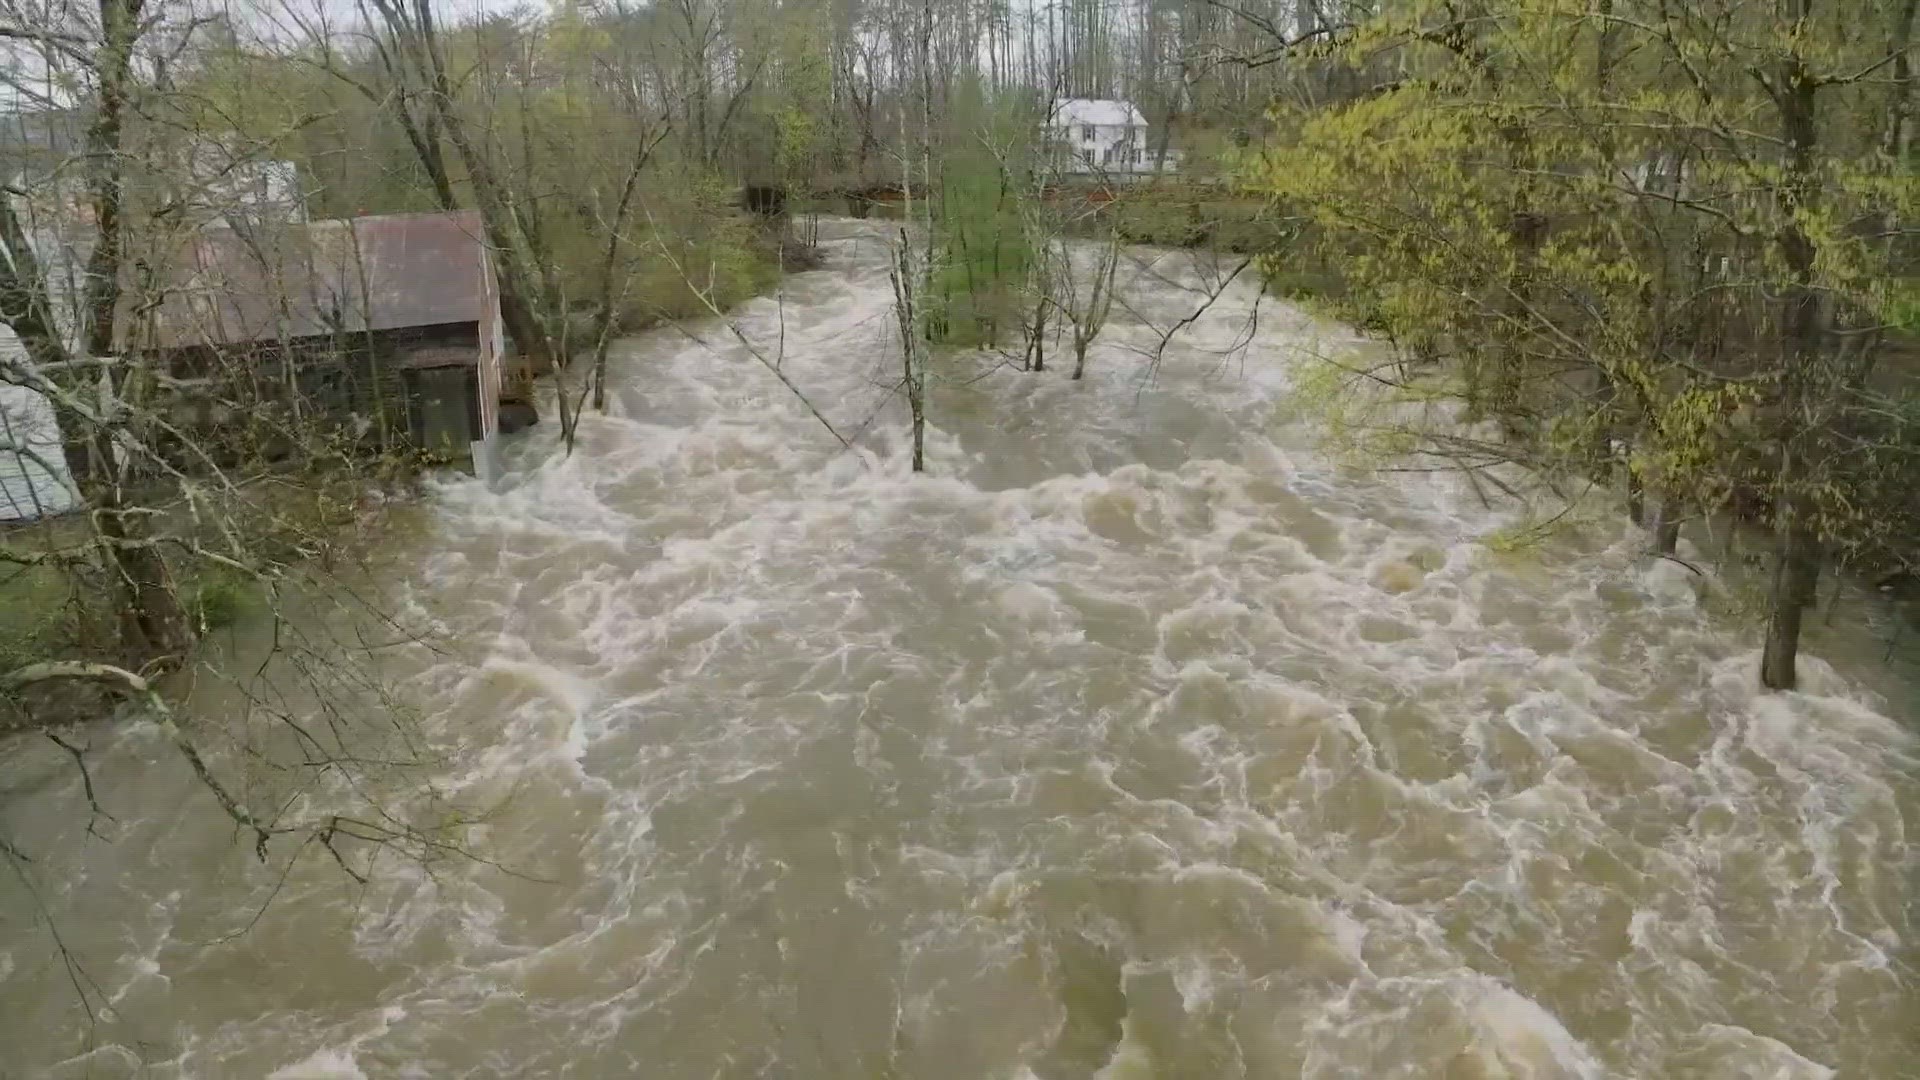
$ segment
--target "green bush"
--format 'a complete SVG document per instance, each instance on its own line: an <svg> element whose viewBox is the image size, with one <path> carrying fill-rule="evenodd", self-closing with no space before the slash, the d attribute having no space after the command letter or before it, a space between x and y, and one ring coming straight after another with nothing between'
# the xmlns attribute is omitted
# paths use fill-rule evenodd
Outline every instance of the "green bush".
<svg viewBox="0 0 1920 1080"><path fill-rule="evenodd" d="M1267 220L1265 204L1258 200L1239 198L1219 189L1186 187L1149 187L1126 193L1107 206L1101 215L1100 227L1110 225L1126 242L1165 247L1213 247L1227 251L1249 254L1270 250L1276 238L1276 228Z"/></svg>
<svg viewBox="0 0 1920 1080"><path fill-rule="evenodd" d="M1020 214L1021 199L997 168L969 170L965 165L949 171L941 193L938 228L941 257L931 282L932 300L928 329L936 341L959 347L982 347L996 344L1004 329L1017 322L1018 295L1028 281L1032 254Z"/></svg>
<svg viewBox="0 0 1920 1080"><path fill-rule="evenodd" d="M9 670L47 657L57 651L69 636L67 624L68 580L64 573L52 567L41 566L0 570L0 607L9 614L0 623L0 671Z"/></svg>
<svg viewBox="0 0 1920 1080"><path fill-rule="evenodd" d="M255 597L253 583L235 573L221 572L209 574L192 583L187 595L187 611L197 631L203 634L231 626L245 614Z"/></svg>
<svg viewBox="0 0 1920 1080"><path fill-rule="evenodd" d="M781 275L779 239L740 213L723 213L702 219L691 217L640 232L638 257L632 260L628 278L616 292L616 325L619 330L631 331L679 319L711 316L707 301L723 310L768 290Z"/></svg>
<svg viewBox="0 0 1920 1080"><path fill-rule="evenodd" d="M1031 186L1017 153L1031 127L1025 112L1032 104L1006 94L990 100L976 83L963 84L949 119L969 130L985 129L987 137L970 139L942 155L939 170L939 198L931 208L938 261L929 286L928 332L933 341L956 347L994 346L1014 324L1033 262L1025 214L1032 208Z"/></svg>

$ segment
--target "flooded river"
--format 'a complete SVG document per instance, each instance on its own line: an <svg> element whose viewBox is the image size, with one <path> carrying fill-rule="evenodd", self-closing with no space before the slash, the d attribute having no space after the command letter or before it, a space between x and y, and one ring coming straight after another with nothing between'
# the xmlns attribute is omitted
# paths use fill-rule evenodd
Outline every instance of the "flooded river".
<svg viewBox="0 0 1920 1080"><path fill-rule="evenodd" d="M439 781L452 796L491 808L474 841L500 864L389 865L363 890L319 857L287 879L256 863L147 727L94 733L113 843L90 839L77 779L59 750L22 739L0 769L0 822L36 863L0 885L0 1077L580 1077L985 1080L1309 1078L1883 1078L1920 1076L1920 978L1913 970L1920 756L1891 704L1853 680L1862 665L1808 661L1807 694L1757 695L1753 635L1702 610L1686 569L1644 561L1624 524L1602 523L1518 556L1480 542L1506 519L1445 477L1344 470L1317 452L1315 419L1287 407L1290 372L1352 339L1238 283L1141 377L1156 334L1196 308L1204 273L1186 257L1137 252L1086 382L1002 370L940 392L926 478L906 472L881 230L828 222L828 266L741 313L741 328L860 445L844 452L721 327L655 332L622 345L609 415L587 417L575 455L559 457L550 424L513 450L505 481L441 486L392 592L463 646L404 664L404 688L449 761ZM35 904L43 902L109 1009L91 1026Z"/></svg>

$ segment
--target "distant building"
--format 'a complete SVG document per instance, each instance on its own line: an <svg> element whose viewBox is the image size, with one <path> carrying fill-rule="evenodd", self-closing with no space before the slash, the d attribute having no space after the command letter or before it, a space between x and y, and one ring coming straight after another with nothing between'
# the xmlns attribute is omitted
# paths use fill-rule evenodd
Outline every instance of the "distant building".
<svg viewBox="0 0 1920 1080"><path fill-rule="evenodd" d="M307 196L298 167L292 162L247 156L214 142L197 145L191 154L188 188L181 194L192 215L212 223L242 228L253 225L276 223L301 223L307 221Z"/></svg>
<svg viewBox="0 0 1920 1080"><path fill-rule="evenodd" d="M1057 101L1050 111L1045 134L1058 168L1067 173L1082 175L1133 175L1155 171L1155 149L1149 137L1149 125L1140 110L1130 102L1116 100L1072 98ZM1178 162L1178 154L1170 148L1159 168L1170 171Z"/></svg>
<svg viewBox="0 0 1920 1080"><path fill-rule="evenodd" d="M172 151L156 151L177 157L173 164L147 167L129 183L165 183L152 197L170 204L172 216L196 224L244 225L263 221L298 222L306 220L308 193L294 162L263 157L260 148L235 135L196 135ZM87 114L81 109L43 109L0 113L0 178L23 195L18 210L33 229L90 228L93 212L84 161Z"/></svg>
<svg viewBox="0 0 1920 1080"><path fill-rule="evenodd" d="M79 109L37 109L0 112L0 174L17 186L45 179L69 164L84 151L87 115Z"/></svg>

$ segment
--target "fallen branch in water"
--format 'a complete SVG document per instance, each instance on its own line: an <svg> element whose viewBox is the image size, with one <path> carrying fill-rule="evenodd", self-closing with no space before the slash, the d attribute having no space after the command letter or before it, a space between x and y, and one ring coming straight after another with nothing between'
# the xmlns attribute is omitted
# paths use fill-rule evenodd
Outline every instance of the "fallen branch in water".
<svg viewBox="0 0 1920 1080"><path fill-rule="evenodd" d="M1698 566L1672 554L1663 552L1659 554L1659 558L1670 561L1682 566L1703 578L1708 575Z"/></svg>
<svg viewBox="0 0 1920 1080"><path fill-rule="evenodd" d="M197 779L211 791L227 815L240 827L253 835L256 855L264 862L267 857L267 844L273 833L258 822L211 772L199 751L176 722L170 709L145 677L121 667L100 662L54 661L26 665L0 677L0 689L17 690L39 683L54 681L88 681L109 683L144 704L152 713L151 717L187 761Z"/></svg>
<svg viewBox="0 0 1920 1080"><path fill-rule="evenodd" d="M1198 291L1203 298L1197 307L1162 331L1140 312L1122 300L1122 307L1146 325L1156 335L1156 344L1149 350L1140 350L1149 360L1139 383L1142 393L1156 381L1158 371L1174 338L1205 316L1254 260L1248 257L1240 261L1225 273L1197 290L1188 289L1185 285L1166 280L1184 291ZM1230 354L1250 344L1257 327L1258 296L1249 323L1250 329L1246 337L1225 352Z"/></svg>
<svg viewBox="0 0 1920 1080"><path fill-rule="evenodd" d="M436 836L394 817L364 792L359 792L380 820L330 813L308 820L280 825L277 814L266 819L256 816L213 771L199 748L180 725L169 706L145 676L115 665L97 662L57 661L30 664L0 675L0 692L16 692L40 683L63 681L106 683L142 705L150 721L157 725L189 766L197 780L212 793L225 815L252 839L254 853L262 863L268 860L268 843L278 836L300 835L325 847L357 883L366 883L366 873L349 867L335 843L341 837L381 846L398 846L422 862L435 855L454 855L497 868L518 878L528 876L477 855L456 842ZM305 765L336 769L348 759L340 755L318 760L310 758ZM82 764L82 774L91 795L91 780ZM63 746L79 759L78 749L63 742ZM320 743L308 735L308 743L317 750Z"/></svg>

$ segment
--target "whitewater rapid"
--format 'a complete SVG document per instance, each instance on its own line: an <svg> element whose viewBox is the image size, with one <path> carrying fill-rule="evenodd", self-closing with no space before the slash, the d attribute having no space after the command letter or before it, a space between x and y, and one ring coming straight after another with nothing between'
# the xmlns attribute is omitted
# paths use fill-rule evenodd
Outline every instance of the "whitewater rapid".
<svg viewBox="0 0 1920 1080"><path fill-rule="evenodd" d="M499 864L391 865L363 890L318 858L278 885L139 723L96 731L97 772L121 827L112 844L88 838L68 758L22 739L0 765L0 821L36 858L38 892L114 1008L91 1029L23 892L0 884L0 1073L37 1076L1032 1078L1876 1078L1920 1075L1920 996L1914 971L1916 744L1840 637L1816 640L1803 694L1758 695L1752 633L1711 608L1687 569L1647 559L1629 527L1596 514L1525 553L1484 542L1515 515L1444 475L1362 472L1320 451L1317 420L1287 393L1303 366L1366 344L1238 281L1149 366L1162 332L1193 311L1228 264L1138 249L1121 268L1123 302L1082 383L959 357L942 368L925 477L908 473L883 228L825 222L827 267L738 312L735 325L856 443L843 450L717 322L622 343L609 413L587 416L571 457L545 424L512 450L505 481L441 483L389 588L396 603L462 647L393 667L448 763L438 781L450 797L489 810L471 835Z"/></svg>

